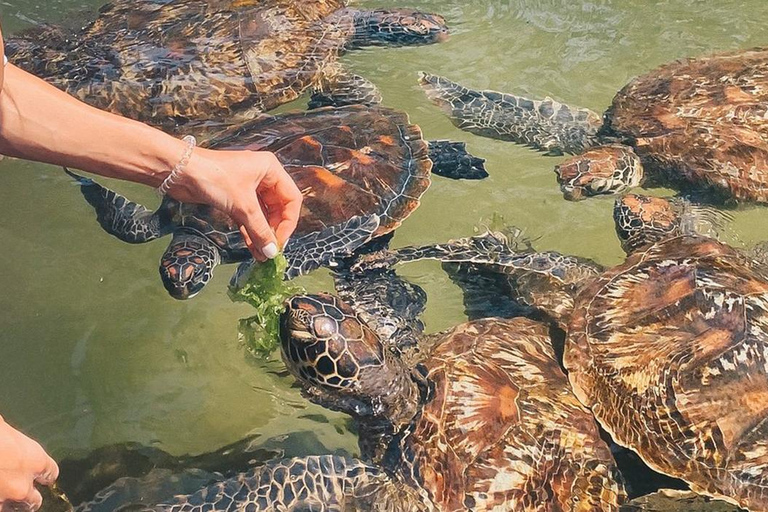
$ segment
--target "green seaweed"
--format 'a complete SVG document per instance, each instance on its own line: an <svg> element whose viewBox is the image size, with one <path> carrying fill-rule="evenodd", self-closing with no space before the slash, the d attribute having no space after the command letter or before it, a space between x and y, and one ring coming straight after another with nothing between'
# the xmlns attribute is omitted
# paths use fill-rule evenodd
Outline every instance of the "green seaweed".
<svg viewBox="0 0 768 512"><path fill-rule="evenodd" d="M279 318L284 308L284 303L286 299L304 290L285 281L284 277L288 264L286 258L281 254L275 258L253 266L249 275L243 284L237 289L230 286L229 295L231 300L235 302L243 302L252 306L256 311L255 315L239 320L239 338L256 357L267 357L279 346Z"/></svg>

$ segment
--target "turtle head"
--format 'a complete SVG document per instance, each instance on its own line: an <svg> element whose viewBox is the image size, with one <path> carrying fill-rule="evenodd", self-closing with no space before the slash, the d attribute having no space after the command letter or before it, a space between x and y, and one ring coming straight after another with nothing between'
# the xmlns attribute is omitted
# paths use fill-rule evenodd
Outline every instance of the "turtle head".
<svg viewBox="0 0 768 512"><path fill-rule="evenodd" d="M210 281L215 267L220 261L219 249L205 237L192 233L180 233L175 235L170 245L161 258L159 270L165 288L173 298L183 300L191 298L201 291L204 286Z"/></svg>
<svg viewBox="0 0 768 512"><path fill-rule="evenodd" d="M320 294L295 296L288 300L281 321L280 335L283 359L290 372L296 377L311 400L331 409L347 413L359 419L385 420L398 427L408 422L415 416L420 400L420 391L408 368L383 345L377 335L354 312L349 305L332 295Z"/></svg>
<svg viewBox="0 0 768 512"><path fill-rule="evenodd" d="M367 11L358 11L355 17L355 33L353 37L352 45L357 47L370 45L383 46L401 46L431 44L448 40L448 28L444 18L436 14L432 14L410 9L380 9Z"/></svg>
<svg viewBox="0 0 768 512"><path fill-rule="evenodd" d="M682 232L682 226L683 212L680 203L662 198L632 194L628 194L617 199L614 206L614 220L617 234L624 250L628 254L641 247L649 245L668 237L677 235Z"/></svg>
<svg viewBox="0 0 768 512"><path fill-rule="evenodd" d="M557 178L564 196L567 200L575 201L597 195L620 193L630 188L640 185L643 180L644 174L643 168L639 158L630 147L621 145L597 146L567 160L555 168Z"/></svg>

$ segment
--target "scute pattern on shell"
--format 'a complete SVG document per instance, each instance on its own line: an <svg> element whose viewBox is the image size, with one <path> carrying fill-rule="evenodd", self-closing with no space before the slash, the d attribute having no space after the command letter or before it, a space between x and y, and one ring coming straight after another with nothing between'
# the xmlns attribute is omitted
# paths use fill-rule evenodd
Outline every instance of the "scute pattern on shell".
<svg viewBox="0 0 768 512"><path fill-rule="evenodd" d="M378 216L378 226L371 236L379 236L393 231L420 203L420 198L430 186L432 162L429 158L428 146L417 126L409 124L407 114L383 107L348 106L263 117L219 134L209 145L217 148L273 151L303 193L304 199L299 224L293 236L295 240L305 239L317 243L308 236L330 227L348 225L356 217L360 217L360 227L367 232L372 216ZM160 211L172 225L203 234L220 248L224 263L246 260L250 254L234 221L227 215L206 205L185 204L166 197ZM337 243L333 240L322 240L313 251L305 251L305 256L321 260Z"/></svg>
<svg viewBox="0 0 768 512"><path fill-rule="evenodd" d="M768 202L768 49L755 49L686 60L668 64L632 81L617 94L606 116L606 131L631 141L645 165L662 172L674 182L682 180L726 191L736 199Z"/></svg>
<svg viewBox="0 0 768 512"><path fill-rule="evenodd" d="M299 237L346 221L355 216L378 214L381 220L376 236L391 232L419 205L421 197L430 185L432 164L428 148L418 127L410 124L407 114L384 107L351 106L337 109L327 109L269 117L249 123L220 135L211 146L274 152L304 195L302 210L295 236Z"/></svg>
<svg viewBox="0 0 768 512"><path fill-rule="evenodd" d="M401 441L404 479L425 489L434 504L441 510L506 510L529 511L562 510L593 510L615 511L624 499L624 492L609 449L600 438L594 419L569 389L567 380L555 359L547 327L539 323L519 318L512 320L490 319L465 324L439 336L439 344L424 363L434 387L433 395L409 434Z"/></svg>
<svg viewBox="0 0 768 512"><path fill-rule="evenodd" d="M636 451L647 463L661 472L687 480L695 491L732 501L752 510L768 509L768 298L768 282L757 274L748 260L733 249L709 239L690 237L670 238L631 256L624 264L608 271L578 294L564 359L576 394L593 412L615 441Z"/></svg>
<svg viewBox="0 0 768 512"><path fill-rule="evenodd" d="M57 37L63 48L47 49L31 36L34 46L21 40L11 45L13 61L80 99L100 108L171 129L180 124L202 119L235 122L238 114L269 110L297 98L305 90L316 85L325 68L335 63L350 33L352 18L323 23L323 19L343 7L345 2L338 0L190 0L163 2L151 0L117 0L104 7L95 21L77 34L69 35L70 43L64 43L66 36Z"/></svg>

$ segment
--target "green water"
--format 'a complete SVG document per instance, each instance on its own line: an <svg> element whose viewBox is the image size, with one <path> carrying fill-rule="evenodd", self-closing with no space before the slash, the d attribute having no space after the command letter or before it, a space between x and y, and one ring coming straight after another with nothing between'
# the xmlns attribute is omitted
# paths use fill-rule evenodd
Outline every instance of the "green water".
<svg viewBox="0 0 768 512"><path fill-rule="evenodd" d="M356 440L345 417L308 404L291 385L279 360L261 361L249 357L237 341L236 320L250 313L246 307L230 303L225 288L233 267L219 269L214 282L198 297L189 302L173 302L162 288L155 268L168 239L131 247L104 234L77 189L57 168L7 159L0 164L0 413L38 439L58 458L79 454L100 446L127 440L154 445L173 453L206 452L254 433L272 439L291 432L307 440L308 451L345 450L356 453ZM471 86L553 98L601 111L628 79L673 59L715 51L767 44L768 1L760 0L573 1L569 0L407 0L408 5L445 14L455 32L448 43L423 48L375 49L351 54L344 59L354 70L379 84L387 104L408 111L429 138L449 138L467 141L472 152L486 158L491 177L480 184L436 179L420 208L397 233L395 245L443 240L470 233L482 218L498 213L537 239L536 246L590 257L609 265L622 257L611 226L612 199L567 203L560 197L551 168L558 160L509 144L459 132L420 92L415 81L419 70L441 74ZM402 273L425 288L430 297L425 320L431 332L464 321L461 295L436 264L424 263L404 268ZM33 21L77 20L81 12L98 7L102 0L2 0L0 12L6 33L24 29ZM734 235L747 243L768 237L763 231L768 211L748 207L735 213ZM156 205L153 191L121 182L118 190L148 205ZM300 280L302 285L315 290L331 288L328 276L321 272ZM394 5L394 0L368 1L362 5Z"/></svg>

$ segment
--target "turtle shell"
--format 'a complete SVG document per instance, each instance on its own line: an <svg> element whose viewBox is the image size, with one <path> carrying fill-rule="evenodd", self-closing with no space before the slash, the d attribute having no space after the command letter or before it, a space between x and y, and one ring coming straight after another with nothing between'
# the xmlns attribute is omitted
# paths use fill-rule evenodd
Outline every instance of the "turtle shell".
<svg viewBox="0 0 768 512"><path fill-rule="evenodd" d="M632 81L617 94L606 116L607 130L633 143L637 153L648 167L660 170L674 181L688 182L726 192L735 199L768 202L768 89L768 49L755 49L681 61L665 65Z"/></svg>
<svg viewBox="0 0 768 512"><path fill-rule="evenodd" d="M710 239L675 236L630 256L625 263L605 273L578 294L568 336L564 361L576 394L618 443L635 451L654 469L689 482L694 491L727 500L751 510L768 510L768 282L754 270L750 261L733 249Z"/></svg>
<svg viewBox="0 0 768 512"><path fill-rule="evenodd" d="M402 441L405 478L425 489L440 510L510 510L525 511L570 510L574 511L617 510L624 499L624 492L610 450L600 438L594 418L577 400L556 360L547 327L527 319L519 318L513 320L487 319L464 324L440 336L439 344L424 364L433 387L431 397L413 426L411 434Z"/></svg>
<svg viewBox="0 0 768 512"><path fill-rule="evenodd" d="M138 0L118 0L103 7L95 21L80 32L72 35L70 47L55 54L40 44L39 55L23 44L21 54L10 57L16 62L94 106L153 124L174 124L197 119L231 121L236 113L250 110L265 111L297 98L304 90L316 84L324 69L335 61L348 37L351 24L322 23L323 19L344 6L344 0Z"/></svg>
<svg viewBox="0 0 768 512"><path fill-rule="evenodd" d="M223 133L209 145L216 148L274 152L303 194L304 200L299 222L293 237L297 238L343 223L356 216L379 215L381 223L374 235L379 236L393 231L420 204L420 199L431 183L430 174L432 164L428 154L428 147L418 127L410 124L407 114L384 107L349 106L263 117ZM167 199L165 205L174 225L204 233L225 252L225 262L247 259L248 253L237 227L227 215L204 205L180 204Z"/></svg>

